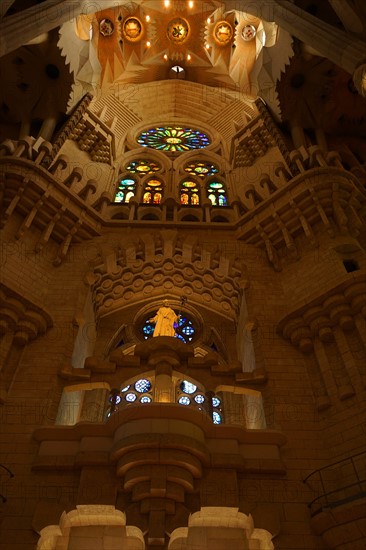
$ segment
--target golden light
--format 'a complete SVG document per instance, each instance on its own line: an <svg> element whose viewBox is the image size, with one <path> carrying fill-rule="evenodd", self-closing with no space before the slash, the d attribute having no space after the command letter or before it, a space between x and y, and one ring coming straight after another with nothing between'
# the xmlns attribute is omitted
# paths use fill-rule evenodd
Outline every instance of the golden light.
<svg viewBox="0 0 366 550"><path fill-rule="evenodd" d="M189 8L193 8L194 4L193 0L189 0L188 4Z"/></svg>
<svg viewBox="0 0 366 550"><path fill-rule="evenodd" d="M165 61L168 60L168 55L166 54L165 53L163 57Z"/></svg>
<svg viewBox="0 0 366 550"><path fill-rule="evenodd" d="M147 14L145 18L146 22L149 22L150 20L150 16L148 15Z"/></svg>
<svg viewBox="0 0 366 550"><path fill-rule="evenodd" d="M211 47L210 46L209 44L206 44L205 47L207 50Z"/></svg>
<svg viewBox="0 0 366 550"><path fill-rule="evenodd" d="M149 47L151 46L151 42L149 41L146 42L146 47L150 48Z"/></svg>
<svg viewBox="0 0 366 550"><path fill-rule="evenodd" d="M211 23L211 19L209 16L207 19L207 23L210 24Z"/></svg>
<svg viewBox="0 0 366 550"><path fill-rule="evenodd" d="M170 5L170 0L164 0L164 5L167 9Z"/></svg>
<svg viewBox="0 0 366 550"><path fill-rule="evenodd" d="M191 59L191 55L189 54L187 54L187 60L190 61Z"/></svg>

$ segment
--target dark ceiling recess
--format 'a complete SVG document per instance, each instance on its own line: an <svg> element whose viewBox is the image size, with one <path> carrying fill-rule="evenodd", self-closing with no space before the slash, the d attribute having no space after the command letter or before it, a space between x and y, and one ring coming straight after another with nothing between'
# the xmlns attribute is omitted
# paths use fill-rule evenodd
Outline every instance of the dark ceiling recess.
<svg viewBox="0 0 366 550"><path fill-rule="evenodd" d="M47 76L52 79L56 79L59 77L60 73L60 72L56 65L52 64L48 64L47 66L46 64L45 71Z"/></svg>
<svg viewBox="0 0 366 550"><path fill-rule="evenodd" d="M305 82L305 78L304 74L300 73L296 73L298 74L293 75L290 82L292 87L296 89L297 89L301 88L304 84Z"/></svg>

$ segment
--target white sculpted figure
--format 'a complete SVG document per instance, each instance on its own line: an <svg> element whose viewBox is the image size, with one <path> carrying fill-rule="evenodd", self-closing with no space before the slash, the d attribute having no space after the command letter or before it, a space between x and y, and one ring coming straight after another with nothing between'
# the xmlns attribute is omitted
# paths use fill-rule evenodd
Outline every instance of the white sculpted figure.
<svg viewBox="0 0 366 550"><path fill-rule="evenodd" d="M179 316L169 306L169 300L164 300L163 302L164 306L160 307L156 314L153 318L149 319L150 322L155 323L155 327L153 337L162 336L169 336L174 337L175 333L174 324L179 322Z"/></svg>

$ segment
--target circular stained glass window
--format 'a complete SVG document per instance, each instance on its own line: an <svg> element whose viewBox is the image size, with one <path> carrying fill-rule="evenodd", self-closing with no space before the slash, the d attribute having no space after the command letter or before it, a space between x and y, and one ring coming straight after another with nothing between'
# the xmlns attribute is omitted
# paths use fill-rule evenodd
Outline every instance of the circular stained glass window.
<svg viewBox="0 0 366 550"><path fill-rule="evenodd" d="M134 386L136 391L143 393L148 392L151 388L151 383L149 380L145 379L141 379L137 381Z"/></svg>
<svg viewBox="0 0 366 550"><path fill-rule="evenodd" d="M195 161L190 163L185 166L184 170L189 173L194 174L202 178L213 175L219 172L218 167L214 164L207 162L199 161Z"/></svg>
<svg viewBox="0 0 366 550"><path fill-rule="evenodd" d="M221 416L218 412L214 411L213 414L213 423L216 424L221 424L222 420Z"/></svg>
<svg viewBox="0 0 366 550"><path fill-rule="evenodd" d="M187 396L183 396L179 398L178 403L184 405L190 405L190 400Z"/></svg>
<svg viewBox="0 0 366 550"><path fill-rule="evenodd" d="M242 36L244 41L250 41L254 39L256 35L257 32L256 28L252 25L247 25L243 28L242 32Z"/></svg>
<svg viewBox="0 0 366 550"><path fill-rule="evenodd" d="M190 382L186 380L183 380L179 386L182 392L186 393L191 394L195 393L197 390L197 386Z"/></svg>
<svg viewBox="0 0 366 550"><path fill-rule="evenodd" d="M131 173L136 173L144 175L147 174L151 174L157 172L161 170L161 165L155 161L149 160L139 159L131 162L128 165L125 169Z"/></svg>
<svg viewBox="0 0 366 550"><path fill-rule="evenodd" d="M206 134L197 129L187 128L179 126L165 126L152 128L143 132L138 136L137 141L139 145L156 149L168 152L182 152L194 149L201 149L210 145L210 139Z"/></svg>
<svg viewBox="0 0 366 550"><path fill-rule="evenodd" d="M113 22L109 19L106 18L101 20L99 24L99 28L100 34L101 34L106 37L106 36L110 36L113 34L114 30L114 26Z"/></svg>
<svg viewBox="0 0 366 550"><path fill-rule="evenodd" d="M148 396L142 396L140 399L140 403L149 403L153 400Z"/></svg>
<svg viewBox="0 0 366 550"><path fill-rule="evenodd" d="M111 403L115 403L117 406L121 401L121 397L117 395L118 396L111 396L110 395L109 400Z"/></svg>
<svg viewBox="0 0 366 550"><path fill-rule="evenodd" d="M201 404L205 401L205 397L203 395L199 394L194 397L194 398L196 402L196 403Z"/></svg>
<svg viewBox="0 0 366 550"><path fill-rule="evenodd" d="M212 406L215 407L219 407L221 403L221 400L217 397L213 397L212 400Z"/></svg>
<svg viewBox="0 0 366 550"><path fill-rule="evenodd" d="M125 400L128 402L134 402L136 400L137 396L133 393L128 393L127 395L126 393Z"/></svg>
<svg viewBox="0 0 366 550"><path fill-rule="evenodd" d="M189 34L189 26L188 22L184 19L180 18L175 18L169 22L167 30L167 34L169 39L176 44L180 44L184 42L187 38Z"/></svg>

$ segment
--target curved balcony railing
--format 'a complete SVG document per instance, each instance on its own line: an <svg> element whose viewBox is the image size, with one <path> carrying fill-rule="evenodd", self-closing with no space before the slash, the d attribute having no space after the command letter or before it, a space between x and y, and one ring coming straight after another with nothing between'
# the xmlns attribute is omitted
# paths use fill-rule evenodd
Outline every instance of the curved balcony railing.
<svg viewBox="0 0 366 550"><path fill-rule="evenodd" d="M344 504L366 497L366 451L364 451L314 471L304 479L304 483L320 494L308 505L312 516L324 511L330 510Z"/></svg>

